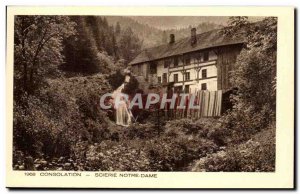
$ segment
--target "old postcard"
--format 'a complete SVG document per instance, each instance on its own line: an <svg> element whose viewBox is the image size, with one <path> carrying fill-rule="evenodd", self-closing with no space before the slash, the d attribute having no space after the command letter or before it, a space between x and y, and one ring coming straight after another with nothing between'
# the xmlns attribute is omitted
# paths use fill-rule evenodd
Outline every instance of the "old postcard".
<svg viewBox="0 0 300 194"><path fill-rule="evenodd" d="M294 9L290 7L54 7L27 7L7 6L7 62L6 66L7 82L7 187L104 188L294 188Z"/></svg>

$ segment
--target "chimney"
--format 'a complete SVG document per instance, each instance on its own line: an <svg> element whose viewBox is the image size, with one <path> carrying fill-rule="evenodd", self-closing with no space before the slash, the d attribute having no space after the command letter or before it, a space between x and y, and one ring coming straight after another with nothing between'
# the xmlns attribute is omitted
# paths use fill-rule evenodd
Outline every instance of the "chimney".
<svg viewBox="0 0 300 194"><path fill-rule="evenodd" d="M170 39L169 44L171 44L175 43L175 35L174 34L170 34Z"/></svg>
<svg viewBox="0 0 300 194"><path fill-rule="evenodd" d="M196 32L196 28L192 28L191 31L191 44L192 46L196 44L197 42Z"/></svg>

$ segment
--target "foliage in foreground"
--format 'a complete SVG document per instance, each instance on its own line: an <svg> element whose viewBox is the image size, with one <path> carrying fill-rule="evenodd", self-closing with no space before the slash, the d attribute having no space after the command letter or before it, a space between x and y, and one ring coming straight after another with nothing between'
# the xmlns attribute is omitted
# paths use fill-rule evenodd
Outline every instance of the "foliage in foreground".
<svg viewBox="0 0 300 194"><path fill-rule="evenodd" d="M229 24L230 28L225 33L225 35L229 36L242 34L241 35L246 38L247 44L237 58L237 61L234 65L234 71L231 72L230 80L233 86L237 88L237 94L232 96L233 109L228 112L223 118L223 122L232 125L228 128L238 131L244 131L245 134L249 134L254 133L266 127L275 120L276 114L276 67L277 45L277 18L272 17L268 17L261 21L253 24L248 22L246 17L231 17L231 20Z"/></svg>
<svg viewBox="0 0 300 194"><path fill-rule="evenodd" d="M38 157L69 156L72 152L72 148L77 141L84 140L91 142L96 142L100 141L109 125L110 121L104 112L100 110L98 104L100 95L110 90L110 87L107 83L104 76L97 75L83 78L79 77L64 79L66 78L52 80L48 80L48 86L40 90L39 96L28 95L24 94L19 104L14 104L14 123L13 127L14 139L14 144L15 148L33 157Z"/></svg>
<svg viewBox="0 0 300 194"><path fill-rule="evenodd" d="M249 140L243 143L236 145L234 144L229 147L228 148L206 156L197 161L191 171L210 171L217 172L221 171L242 172L252 172L256 171L261 172L271 172L275 171L275 126L274 124L260 132L255 135Z"/></svg>
<svg viewBox="0 0 300 194"><path fill-rule="evenodd" d="M100 170L145 171L182 171L194 160L207 154L217 151L218 147L213 140L202 137L202 135L195 133L196 137L192 137L187 134L183 136L174 136L174 133L165 132L165 129L158 131L154 125L148 123L141 126L137 124L127 128L113 126L107 128L106 135L101 137L101 141L92 143L87 140L82 139L73 144L70 155L47 157L41 155L35 157L33 164L35 169L44 170L86 170L95 171ZM26 165L26 158L32 157L19 151L15 157L15 169L24 169Z"/></svg>
<svg viewBox="0 0 300 194"><path fill-rule="evenodd" d="M32 164L34 169L43 170L72 170L103 171L191 171L274 171L275 167L275 127L274 125L254 135L250 135L251 138L239 143L228 141L227 140L232 138L233 133L220 133L222 125L214 125L219 121L216 119L201 119L195 122L189 119L179 119L181 120L168 121L159 131L154 124L135 124L127 128L116 126L107 127L105 133L100 136L102 140L92 142L86 139L82 139L73 144L71 155L48 157L42 156L32 159ZM25 153L18 151L14 157L16 161L15 168L20 170L29 168L28 163L28 154L26 158Z"/></svg>

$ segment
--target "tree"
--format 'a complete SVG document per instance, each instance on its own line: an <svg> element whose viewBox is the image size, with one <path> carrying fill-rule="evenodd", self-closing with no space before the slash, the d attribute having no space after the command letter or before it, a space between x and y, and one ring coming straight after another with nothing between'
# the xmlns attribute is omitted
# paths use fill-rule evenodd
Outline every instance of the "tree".
<svg viewBox="0 0 300 194"><path fill-rule="evenodd" d="M166 44L168 42L168 38L166 32L167 31L163 31L162 38L162 44Z"/></svg>
<svg viewBox="0 0 300 194"><path fill-rule="evenodd" d="M227 27L223 28L221 32L227 36L235 36L239 35L240 31L243 30L243 31L247 29L246 27L250 25L250 23L247 16L232 16L231 18L230 16L228 22Z"/></svg>
<svg viewBox="0 0 300 194"><path fill-rule="evenodd" d="M117 22L115 29L116 36L117 34L118 36L121 32L121 27L119 22Z"/></svg>
<svg viewBox="0 0 300 194"><path fill-rule="evenodd" d="M247 46L242 51L239 56L231 74L231 81L234 86L238 88L237 95L233 95L232 99L234 103L234 107L231 113L232 118L235 119L240 127L257 129L274 121L276 110L276 69L277 37L277 18L269 17L259 22L252 24L239 17L237 18L231 18L230 23L233 25L230 33L244 34L242 35L247 38Z"/></svg>
<svg viewBox="0 0 300 194"><path fill-rule="evenodd" d="M124 31L122 31L122 34L119 43L119 48L121 57L125 60L126 63L128 63L140 52L142 45L142 43L136 35L135 35L130 27L129 27Z"/></svg>
<svg viewBox="0 0 300 194"><path fill-rule="evenodd" d="M14 65L15 69L14 77L16 85L15 86L18 91L22 90L32 94L45 75L56 69L57 66L62 63L64 58L62 54L63 47L62 42L64 38L66 38L75 33L74 27L75 23L70 21L69 17L63 16L16 16L15 21L15 31L14 38L15 36L14 50L15 56Z"/></svg>

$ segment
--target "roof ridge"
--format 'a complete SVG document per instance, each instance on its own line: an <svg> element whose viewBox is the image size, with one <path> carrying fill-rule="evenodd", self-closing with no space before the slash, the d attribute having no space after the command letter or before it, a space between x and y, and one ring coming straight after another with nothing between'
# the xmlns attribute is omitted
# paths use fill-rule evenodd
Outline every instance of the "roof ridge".
<svg viewBox="0 0 300 194"><path fill-rule="evenodd" d="M148 47L142 50L143 51L152 49L168 45L171 43L163 43L165 44L156 45L158 46ZM219 31L225 27L221 28L220 28L207 31L197 34L196 36L199 36L210 32L211 33L213 31ZM190 37L191 36L187 36L185 37L180 39L176 41L175 39L175 44L186 39L189 39Z"/></svg>
<svg viewBox="0 0 300 194"><path fill-rule="evenodd" d="M174 43L170 44L169 43L143 49L140 54L139 54L128 64L132 64L131 65L145 62L158 59L167 58L173 56L205 49L215 47L237 44L241 44L245 42L244 39L246 37L233 37L227 38L218 33L224 28L215 29L201 33L197 34L197 44L191 45L189 40L191 40L189 36L180 39Z"/></svg>

